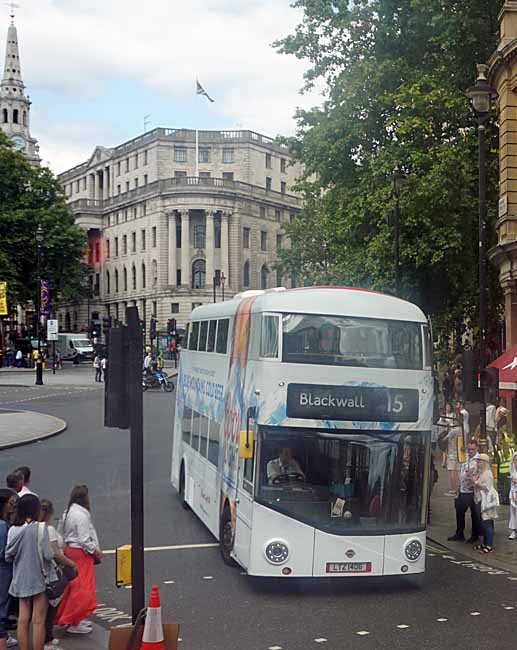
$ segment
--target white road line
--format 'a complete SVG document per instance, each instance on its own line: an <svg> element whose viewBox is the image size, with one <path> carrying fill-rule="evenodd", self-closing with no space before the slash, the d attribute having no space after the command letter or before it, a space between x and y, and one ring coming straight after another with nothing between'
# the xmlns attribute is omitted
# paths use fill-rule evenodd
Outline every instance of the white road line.
<svg viewBox="0 0 517 650"><path fill-rule="evenodd" d="M396 626L398 629L407 629L411 626L404 624L400 624Z"/></svg>
<svg viewBox="0 0 517 650"><path fill-rule="evenodd" d="M363 636L369 635L370 633L370 632L363 630L361 631L356 632L356 635Z"/></svg>
<svg viewBox="0 0 517 650"><path fill-rule="evenodd" d="M144 550L146 552L169 551L179 550L200 549L215 548L219 548L219 543L203 543L201 544L193 544L175 545L167 546L145 547ZM112 555L116 554L116 549L103 550L103 555Z"/></svg>
<svg viewBox="0 0 517 650"><path fill-rule="evenodd" d="M171 580L168 580L164 581L164 584L175 584L175 581Z"/></svg>
<svg viewBox="0 0 517 650"><path fill-rule="evenodd" d="M479 616L482 614L479 612L471 612L470 615L473 616Z"/></svg>
<svg viewBox="0 0 517 650"><path fill-rule="evenodd" d="M213 576L203 576L203 580L212 580L214 579Z"/></svg>
<svg viewBox="0 0 517 650"><path fill-rule="evenodd" d="M435 620L437 620L437 622L446 622L449 620L446 618L439 618Z"/></svg>
<svg viewBox="0 0 517 650"><path fill-rule="evenodd" d="M271 646L267 649L270 650L282 650L282 646Z"/></svg>
<svg viewBox="0 0 517 650"><path fill-rule="evenodd" d="M319 644L324 643L326 643L328 640L325 638L318 638L314 639L314 642Z"/></svg>

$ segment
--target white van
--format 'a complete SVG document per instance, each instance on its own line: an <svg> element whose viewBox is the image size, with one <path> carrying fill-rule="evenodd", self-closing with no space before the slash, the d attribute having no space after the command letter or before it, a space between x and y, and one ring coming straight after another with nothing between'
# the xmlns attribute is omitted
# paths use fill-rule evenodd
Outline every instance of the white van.
<svg viewBox="0 0 517 650"><path fill-rule="evenodd" d="M63 360L73 360L77 357L78 361L93 360L94 354L94 350L92 342L88 339L86 335L81 333L59 333L56 343L56 351L59 351Z"/></svg>

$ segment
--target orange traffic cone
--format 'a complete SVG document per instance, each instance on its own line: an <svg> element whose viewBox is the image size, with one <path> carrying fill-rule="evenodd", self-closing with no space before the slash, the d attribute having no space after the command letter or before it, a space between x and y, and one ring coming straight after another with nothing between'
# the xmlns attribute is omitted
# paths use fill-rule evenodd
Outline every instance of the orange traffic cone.
<svg viewBox="0 0 517 650"><path fill-rule="evenodd" d="M150 596L146 617L144 630L141 647L141 650L166 650L164 639L161 614L161 605L157 586L153 584Z"/></svg>

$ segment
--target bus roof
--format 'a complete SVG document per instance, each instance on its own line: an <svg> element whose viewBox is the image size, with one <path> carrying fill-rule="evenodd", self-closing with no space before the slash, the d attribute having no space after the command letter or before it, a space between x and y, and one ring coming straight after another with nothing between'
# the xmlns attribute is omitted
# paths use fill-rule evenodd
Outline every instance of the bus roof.
<svg viewBox="0 0 517 650"><path fill-rule="evenodd" d="M251 312L261 312L265 311L289 313L314 314L326 314L405 321L428 322L420 308L412 303L390 295L363 289L348 287L327 286L329 287L307 287L292 289L279 288L267 290L246 291L236 295L232 300L198 307L192 313L192 320L218 318L234 315L241 301L248 297L255 296Z"/></svg>

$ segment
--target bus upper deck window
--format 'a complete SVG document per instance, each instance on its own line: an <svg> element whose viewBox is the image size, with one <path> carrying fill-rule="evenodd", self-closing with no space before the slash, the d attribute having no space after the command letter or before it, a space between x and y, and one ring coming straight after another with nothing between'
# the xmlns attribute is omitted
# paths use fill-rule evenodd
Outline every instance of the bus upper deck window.
<svg viewBox="0 0 517 650"><path fill-rule="evenodd" d="M222 319L218 321L218 324L216 350L217 353L226 354L227 348L227 344L229 324L229 319Z"/></svg>
<svg viewBox="0 0 517 650"><path fill-rule="evenodd" d="M279 348L278 344L279 332L279 317L275 315L263 315L262 321L261 336L260 356L266 358L278 358Z"/></svg>
<svg viewBox="0 0 517 650"><path fill-rule="evenodd" d="M206 347L207 352L213 352L215 349L217 322L216 320L211 320L209 324L208 336L207 343L207 349Z"/></svg>
<svg viewBox="0 0 517 650"><path fill-rule="evenodd" d="M193 322L189 339L189 349L194 351L198 349L199 330L200 326L200 321L196 322Z"/></svg>

